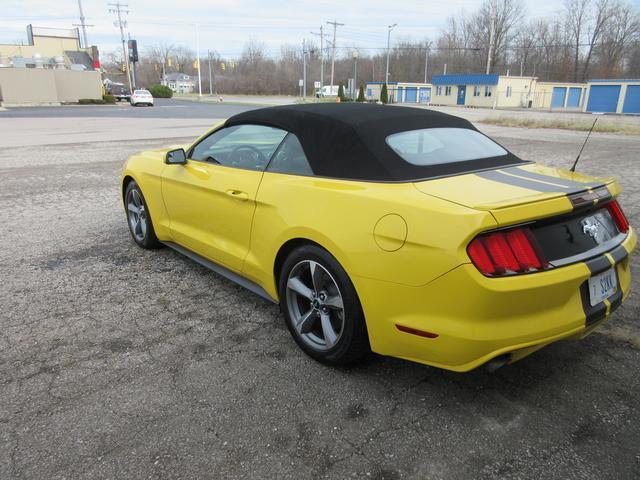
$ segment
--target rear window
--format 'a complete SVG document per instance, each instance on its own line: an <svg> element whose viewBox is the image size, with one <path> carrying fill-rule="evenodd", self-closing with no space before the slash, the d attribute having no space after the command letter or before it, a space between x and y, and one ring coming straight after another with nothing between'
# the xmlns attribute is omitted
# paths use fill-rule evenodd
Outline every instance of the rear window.
<svg viewBox="0 0 640 480"><path fill-rule="evenodd" d="M504 156L508 154L506 150L486 136L474 130L461 128L431 128L402 132L391 135L386 138L386 142L399 156L412 165L421 166L426 166Z"/></svg>

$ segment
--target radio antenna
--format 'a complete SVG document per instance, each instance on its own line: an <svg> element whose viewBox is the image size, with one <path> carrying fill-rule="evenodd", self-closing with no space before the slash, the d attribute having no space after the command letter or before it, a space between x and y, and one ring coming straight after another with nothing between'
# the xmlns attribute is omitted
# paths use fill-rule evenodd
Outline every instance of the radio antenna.
<svg viewBox="0 0 640 480"><path fill-rule="evenodd" d="M577 165L581 155L594 128L597 122L598 118L596 118L593 123L578 154L570 170L571 172L575 172L575 169Z"/></svg>

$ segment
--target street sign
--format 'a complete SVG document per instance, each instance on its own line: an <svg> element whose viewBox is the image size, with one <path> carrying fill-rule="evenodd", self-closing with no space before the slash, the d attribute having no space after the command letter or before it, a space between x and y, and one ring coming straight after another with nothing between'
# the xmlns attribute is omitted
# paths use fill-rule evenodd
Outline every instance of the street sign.
<svg viewBox="0 0 640 480"><path fill-rule="evenodd" d="M319 81L315 81L314 84L314 88L317 88L315 89L321 88L321 82Z"/></svg>
<svg viewBox="0 0 640 480"><path fill-rule="evenodd" d="M303 79L299 79L298 87L299 85L299 87L303 87L304 85L304 81Z"/></svg>

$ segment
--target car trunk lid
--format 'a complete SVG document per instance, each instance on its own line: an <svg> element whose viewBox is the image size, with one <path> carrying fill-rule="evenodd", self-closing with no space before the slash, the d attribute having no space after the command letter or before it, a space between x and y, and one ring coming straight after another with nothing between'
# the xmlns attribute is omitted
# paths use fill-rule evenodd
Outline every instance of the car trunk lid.
<svg viewBox="0 0 640 480"><path fill-rule="evenodd" d="M570 212L576 207L576 202L580 203L582 198L586 196L588 205L595 203L587 199L598 197L601 202L604 196L617 195L619 191L618 183L612 178L602 179L564 170L532 163L520 166L479 172L418 182L413 183L420 192L478 210L489 211L495 217L499 227Z"/></svg>

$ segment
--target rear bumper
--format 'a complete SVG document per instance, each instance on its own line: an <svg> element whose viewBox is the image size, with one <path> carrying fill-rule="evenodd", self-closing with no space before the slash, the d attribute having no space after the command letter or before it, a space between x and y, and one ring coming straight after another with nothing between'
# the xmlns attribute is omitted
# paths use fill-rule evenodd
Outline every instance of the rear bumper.
<svg viewBox="0 0 640 480"><path fill-rule="evenodd" d="M467 371L477 367L498 356L511 352L513 362L550 343L569 337L579 338L590 332L606 318L627 296L631 283L629 253L634 249L637 238L632 229L620 247L592 260L534 274L500 278L486 278L472 264L464 264L422 287L413 287L363 278L354 279L365 313L371 346L375 352L457 371ZM613 297L594 307L590 307L586 285L589 277L614 265L618 279L619 291ZM397 325L437 334L437 338L427 338L399 331Z"/></svg>

